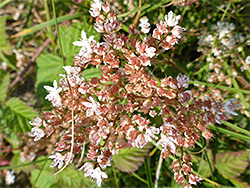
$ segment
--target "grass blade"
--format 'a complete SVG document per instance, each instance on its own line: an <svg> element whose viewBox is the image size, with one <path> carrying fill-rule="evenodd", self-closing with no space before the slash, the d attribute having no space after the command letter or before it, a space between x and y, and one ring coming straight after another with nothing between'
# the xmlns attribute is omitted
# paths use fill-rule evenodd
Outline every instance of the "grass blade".
<svg viewBox="0 0 250 188"><path fill-rule="evenodd" d="M55 19L48 21L35 26L31 27L20 32L10 37L13 38L19 37L21 36L25 36L33 33L37 31L56 24ZM76 14L63 16L57 18L57 23L60 23L64 21L73 19L78 18L86 14L84 13L74 13Z"/></svg>
<svg viewBox="0 0 250 188"><path fill-rule="evenodd" d="M250 136L250 132L249 131L239 127L238 126L233 124L226 121L224 121L223 124L231 128L240 132L249 136Z"/></svg>
<svg viewBox="0 0 250 188"><path fill-rule="evenodd" d="M246 90L228 87L229 86L223 86L209 83L198 81L194 81L190 80L189 82L190 84L194 84L203 85L207 87L211 87L215 88L228 90L228 91L236 93L238 92L246 94L250 94L250 90Z"/></svg>
<svg viewBox="0 0 250 188"><path fill-rule="evenodd" d="M153 188L153 184L152 179L150 165L149 158L146 158L144 164L145 169L146 173L147 180L148 188Z"/></svg>
<svg viewBox="0 0 250 188"><path fill-rule="evenodd" d="M247 136L231 131L230 130L215 126L211 125L209 125L209 128L212 130L214 130L224 134L229 135L236 138L240 139L246 142L250 143L250 138Z"/></svg>

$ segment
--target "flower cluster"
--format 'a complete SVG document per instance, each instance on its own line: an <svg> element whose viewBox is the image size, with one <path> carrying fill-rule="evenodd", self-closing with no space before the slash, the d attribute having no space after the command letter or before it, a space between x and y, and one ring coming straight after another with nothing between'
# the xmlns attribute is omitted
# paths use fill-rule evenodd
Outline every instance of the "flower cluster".
<svg viewBox="0 0 250 188"><path fill-rule="evenodd" d="M234 110L239 107L235 102L231 100L223 105L220 101L213 101L209 99L201 100L195 100L187 89L189 79L185 74L174 79L170 77L157 79L147 71L147 66L153 66L159 53L172 48L180 39L184 29L178 25L181 16L175 16L171 10L165 17L165 20L157 23L152 35L144 36L151 28L146 19L140 22L141 31L133 27L129 27L129 36L119 33L121 24L114 13L110 11L110 5L96 0L91 6L90 13L95 19L94 26L97 32L104 33L103 43L95 41L93 36L88 37L83 30L81 34L82 39L73 43L80 48L80 52L75 56L75 66L64 66L66 74L61 76L59 84L54 80L53 87L45 86L48 93L46 97L52 104L55 109L43 113L42 118L35 118L30 124L34 126L32 133L36 140L49 136L55 131L60 131L61 138L55 145L54 154L49 157L53 159L52 167L57 166L62 169L69 164L77 160L76 156L82 154L85 158L84 151L87 146L86 160L90 160L79 169L84 171L86 177L90 177L96 181L98 186L107 176L103 171L106 167L111 165L112 156L117 154L119 150L123 147L125 142L134 147L141 148L153 140L162 148L162 155L165 159L171 154L175 155L179 152L183 155L177 164L175 160L172 165L175 175L175 181L188 185L195 184L202 179L192 173L190 156L185 152L184 148L191 148L200 137L211 139L213 135L208 127L208 123L219 123L228 118L229 114L237 115ZM95 66L101 71L100 77L93 77L86 81L82 76L82 72L85 68ZM164 123L156 127L150 122L153 116L160 116Z"/></svg>
<svg viewBox="0 0 250 188"><path fill-rule="evenodd" d="M246 70L249 66L249 60L246 58L245 62L242 57L241 59L239 54L242 50L242 48L237 46L242 43L246 42L246 38L243 34L235 32L235 26L233 23L225 22L217 22L217 24L212 27L213 34L206 32L208 31L203 31L201 36L198 37L199 41L198 42L199 47L198 47L197 51L202 53L207 56L206 61L210 62L209 67L212 71L208 80L208 81L213 83L225 81L227 85L231 85L231 78L226 76L222 70L224 65L222 65L226 58L231 57L232 61L239 65L242 72ZM234 77L238 74L234 67L232 70Z"/></svg>
<svg viewBox="0 0 250 188"><path fill-rule="evenodd" d="M172 2L173 2L175 6L181 6L185 7L189 6L193 3L197 1L198 0L172 0Z"/></svg>

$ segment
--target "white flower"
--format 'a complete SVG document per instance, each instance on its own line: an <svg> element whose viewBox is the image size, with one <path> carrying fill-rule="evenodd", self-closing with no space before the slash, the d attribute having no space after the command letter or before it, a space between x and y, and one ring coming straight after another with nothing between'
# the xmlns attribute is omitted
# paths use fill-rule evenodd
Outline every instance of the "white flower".
<svg viewBox="0 0 250 188"><path fill-rule="evenodd" d="M99 188L100 186L103 178L107 178L108 177L106 173L102 172L100 169L100 167L98 167L94 169L94 164L90 162L86 162L79 170L84 170L84 176L86 177L90 177L95 180Z"/></svg>
<svg viewBox="0 0 250 188"><path fill-rule="evenodd" d="M86 177L90 176L94 168L94 164L90 162L86 162L79 170L84 170L85 177Z"/></svg>
<svg viewBox="0 0 250 188"><path fill-rule="evenodd" d="M94 41L94 36L90 36L88 40L86 33L82 30L81 35L82 39L80 41L76 41L72 43L76 46L77 46L81 47L80 52L77 54L81 56L84 55L84 57L89 57L92 52L91 46L90 46L92 41L93 43Z"/></svg>
<svg viewBox="0 0 250 188"><path fill-rule="evenodd" d="M35 137L34 140L34 141L38 141L39 140L43 137L45 136L45 134L43 130L37 127L33 127L31 130L31 137Z"/></svg>
<svg viewBox="0 0 250 188"><path fill-rule="evenodd" d="M96 167L98 168L95 168L90 176L91 178L95 179L98 186L99 188L102 182L102 178L108 178L107 174L106 173L101 171L100 168L101 167Z"/></svg>
<svg viewBox="0 0 250 188"><path fill-rule="evenodd" d="M245 60L245 65L241 66L240 68L242 72L248 69L250 65L250 56L247 56Z"/></svg>
<svg viewBox="0 0 250 188"><path fill-rule="evenodd" d="M189 77L187 75L183 75L181 76L177 76L177 79L176 77L178 88L184 87L182 88L187 88L188 87Z"/></svg>
<svg viewBox="0 0 250 188"><path fill-rule="evenodd" d="M15 181L15 177L14 172L15 171L11 170L12 171L8 170L5 177L5 181L6 185L9 185L14 183Z"/></svg>
<svg viewBox="0 0 250 188"><path fill-rule="evenodd" d="M139 22L140 21L139 27L141 27L141 31L144 33L148 33L150 30L150 24L148 23L148 19L145 15L144 17L140 18Z"/></svg>
<svg viewBox="0 0 250 188"><path fill-rule="evenodd" d="M174 138L170 136L166 136L165 134L161 133L161 138L157 143L156 145L158 146L160 145L162 146L162 150L163 152L169 147L171 152L174 154L176 154L177 153L176 140L172 139Z"/></svg>
<svg viewBox="0 0 250 188"><path fill-rule="evenodd" d="M176 16L174 16L172 11L171 11L167 14L169 15L165 15L165 20L168 26L173 27L171 26L176 26L178 23L181 17L180 15Z"/></svg>
<svg viewBox="0 0 250 188"><path fill-rule="evenodd" d="M67 75L76 75L80 73L81 69L80 67L65 66L63 66L64 69Z"/></svg>
<svg viewBox="0 0 250 188"><path fill-rule="evenodd" d="M96 17L100 15L101 8L102 6L102 2L99 0L94 0L94 3L91 4L91 7L89 12L92 17Z"/></svg>
<svg viewBox="0 0 250 188"><path fill-rule="evenodd" d="M97 115L100 115L100 105L99 103L95 101L93 97L90 97L90 101L92 102L82 102L83 105L89 108L87 111L86 116L89 117L93 115L95 111L96 116Z"/></svg>
<svg viewBox="0 0 250 188"><path fill-rule="evenodd" d="M145 134L148 141L152 141L152 137L153 139L157 139L157 138L156 134L157 136L160 132L160 129L152 126L146 129L146 134Z"/></svg>
<svg viewBox="0 0 250 188"><path fill-rule="evenodd" d="M42 119L41 119L37 117L35 117L33 121L29 121L29 125L30 124L33 126L39 127L43 125L43 123Z"/></svg>
<svg viewBox="0 0 250 188"><path fill-rule="evenodd" d="M51 104L55 107L59 107L62 106L61 99L60 95L58 94L63 90L59 87L57 87L57 83L56 80L54 80L53 85L55 87L48 86L44 86L44 88L50 93L44 98L47 99L51 102L53 103Z"/></svg>
<svg viewBox="0 0 250 188"><path fill-rule="evenodd" d="M58 165L59 170L63 165L64 163L65 156L64 156L57 152L57 153L54 154L56 155L52 155L47 158L54 159L51 165L50 166L50 167L54 167Z"/></svg>
<svg viewBox="0 0 250 188"><path fill-rule="evenodd" d="M181 37L182 31L185 30L185 29L179 26L174 26L174 27L171 32L176 38L180 39Z"/></svg>
<svg viewBox="0 0 250 188"><path fill-rule="evenodd" d="M242 107L241 105L234 103L238 100L231 99L226 102L225 103L223 106L223 108L226 112L226 115L229 116L231 115L229 114L235 115L233 116L237 116L239 115L235 112L233 112L237 109Z"/></svg>
<svg viewBox="0 0 250 188"><path fill-rule="evenodd" d="M152 47L147 47L145 51L147 52L143 53L148 57L151 58L156 55L155 50L156 52L156 48Z"/></svg>

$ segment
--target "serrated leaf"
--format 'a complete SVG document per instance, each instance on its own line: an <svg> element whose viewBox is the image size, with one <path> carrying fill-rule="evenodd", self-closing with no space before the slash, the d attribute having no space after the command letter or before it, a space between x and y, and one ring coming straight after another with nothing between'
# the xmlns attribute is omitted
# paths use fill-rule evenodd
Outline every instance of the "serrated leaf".
<svg viewBox="0 0 250 188"><path fill-rule="evenodd" d="M211 172L208 161L205 159L200 159L202 158L196 155L191 155L192 159L192 162L196 163L198 167L198 170L199 174L205 177L209 177L211 176ZM206 150L207 154L208 157L213 171L214 171L214 164L213 159L212 150L208 150L210 149Z"/></svg>
<svg viewBox="0 0 250 188"><path fill-rule="evenodd" d="M79 23L74 24L69 27L65 25L64 24L60 30L61 41L63 42L62 47L63 53L64 55L67 59L67 63L71 64L74 60L73 59L76 54L78 54L79 50L79 47L73 45L73 42L81 40L81 31L83 30L87 33L87 37L94 36L95 41L99 41L100 37L100 35L93 27L93 25L88 24L87 19L84 19L82 25L79 25Z"/></svg>
<svg viewBox="0 0 250 188"><path fill-rule="evenodd" d="M246 182L242 182L241 180L237 179L228 179L236 186L234 187L241 188L250 188L250 185Z"/></svg>
<svg viewBox="0 0 250 188"><path fill-rule="evenodd" d="M69 27L65 25L62 26L60 30L60 34L62 42L63 42L62 46L63 54L67 57L67 61L73 62L73 58L79 51L78 47L74 46L73 43L75 41L77 41L80 36L81 30L79 24L74 24Z"/></svg>
<svg viewBox="0 0 250 188"><path fill-rule="evenodd" d="M44 85L52 85L53 81L59 79L59 74L61 74L64 72L62 66L63 68L63 62L61 58L51 54L41 54L37 59L36 61L37 65L37 77L35 85L36 91L39 97L44 98L46 94L46 90L44 89Z"/></svg>
<svg viewBox="0 0 250 188"><path fill-rule="evenodd" d="M2 80L1 78L0 85L0 101L3 101L1 102L5 101L6 96L9 83L10 77L9 73L7 73L3 78Z"/></svg>
<svg viewBox="0 0 250 188"><path fill-rule="evenodd" d="M60 184L64 187L78 188L83 186L84 187L92 187L90 186L94 183L88 178L84 177L84 173L83 172L76 169L71 165L61 172L58 177Z"/></svg>
<svg viewBox="0 0 250 188"><path fill-rule="evenodd" d="M39 178L35 184L35 187L39 188L43 188L50 187L48 188L55 187L69 187L73 188L86 187L91 187L92 183L91 180L85 177L83 172L76 169L71 165L65 168L63 171L56 175L52 175L55 173L55 169L50 167L51 162L49 159L45 165L43 169ZM37 167L41 169L32 170L31 175L31 183L34 185L35 180L38 174L41 170L44 164L45 163L39 163L38 162ZM45 156L39 156L37 160L47 159L46 158ZM46 178L47 176L48 180Z"/></svg>
<svg viewBox="0 0 250 188"><path fill-rule="evenodd" d="M40 188L49 188L53 185L57 183L57 179L56 176L53 176L53 172L51 171L46 170L42 170L42 171L37 181L36 180L36 179L39 174L41 170L39 169L34 169L31 173L31 180L30 180L32 185L34 185L35 182L35 187Z"/></svg>
<svg viewBox="0 0 250 188"><path fill-rule="evenodd" d="M96 68L88 68L90 69L86 69L82 71L82 76L83 74L84 79L88 81L90 78L96 77L100 77L101 73L100 69Z"/></svg>
<svg viewBox="0 0 250 188"><path fill-rule="evenodd" d="M145 158L147 157L149 152L152 147L152 144L148 144L141 149L133 147L129 148L124 148L120 150L118 154L113 156L113 161L116 167L117 168L123 172L133 172L137 170L143 163Z"/></svg>
<svg viewBox="0 0 250 188"><path fill-rule="evenodd" d="M227 179L232 179L238 176L245 171L249 163L248 162L248 158L249 152L245 151L241 151L237 152L230 152L221 154L217 154L216 157L215 166L220 174Z"/></svg>
<svg viewBox="0 0 250 188"><path fill-rule="evenodd" d="M17 153L13 156L11 160L11 164L9 165L13 166L17 166L21 165L20 166L21 167L15 168L15 172L18 173L21 171L23 171L27 173L31 172L35 167L33 166L35 165L23 166L22 165L28 163L28 160L25 160L25 162L22 162L21 159L21 152L19 152Z"/></svg>
<svg viewBox="0 0 250 188"><path fill-rule="evenodd" d="M28 131L30 131L31 127L28 122L38 115L37 112L33 111L34 110L30 107L27 107L24 102L17 98L15 98L13 97L6 102L6 106L8 111L5 113L11 114L10 118L8 120L8 125L11 129L12 131L16 132L20 132L24 133Z"/></svg>

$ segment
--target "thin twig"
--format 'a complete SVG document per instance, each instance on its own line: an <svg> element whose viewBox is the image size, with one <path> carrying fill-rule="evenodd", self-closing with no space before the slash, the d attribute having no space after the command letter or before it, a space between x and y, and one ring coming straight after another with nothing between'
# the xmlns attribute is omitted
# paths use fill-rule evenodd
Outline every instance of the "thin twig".
<svg viewBox="0 0 250 188"><path fill-rule="evenodd" d="M159 187L158 186L158 183L160 174L160 170L162 165L163 159L162 154L160 154L159 162L158 165L156 173L155 186L155 188Z"/></svg>
<svg viewBox="0 0 250 188"><path fill-rule="evenodd" d="M139 18L140 18L141 10L139 11L138 12L135 18L133 23L133 27L136 28ZM139 2L139 7L141 7L141 0Z"/></svg>

